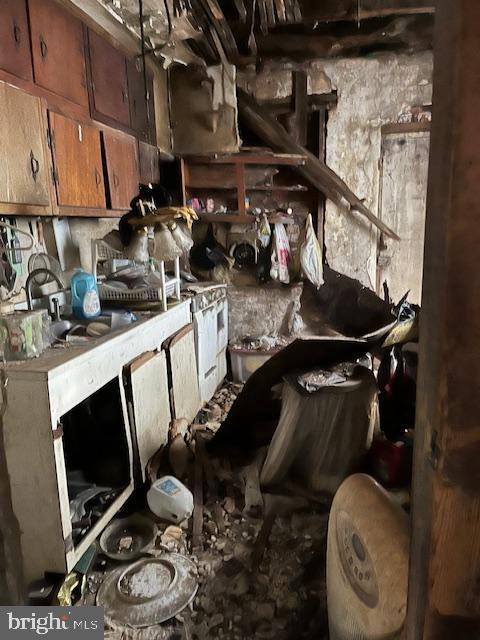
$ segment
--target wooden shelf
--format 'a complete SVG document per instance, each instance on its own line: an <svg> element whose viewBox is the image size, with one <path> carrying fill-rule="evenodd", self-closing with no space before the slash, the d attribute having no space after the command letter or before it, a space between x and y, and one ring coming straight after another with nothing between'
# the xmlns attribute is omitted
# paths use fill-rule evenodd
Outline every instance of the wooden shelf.
<svg viewBox="0 0 480 640"><path fill-rule="evenodd" d="M198 222L226 223L235 224L252 224L257 221L257 217L251 214L241 215L237 213L227 214L213 214L197 212L199 218ZM286 215L276 214L272 214L267 216L270 223L280 222L283 224L295 224L296 220L292 217Z"/></svg>
<svg viewBox="0 0 480 640"><path fill-rule="evenodd" d="M258 185L250 187L248 186L245 187L246 191L277 192L307 192L308 188L300 185L296 186L269 185ZM223 187L219 186L208 186L204 185L200 186L193 186L187 184L186 188L191 191L193 190L198 191L237 191L237 187L233 186L227 186Z"/></svg>
<svg viewBox="0 0 480 640"><path fill-rule="evenodd" d="M191 156L184 158L188 163L197 164L228 164L233 165L237 164L248 165L278 165L297 166L305 164L306 156L295 154L243 153L235 154L217 156Z"/></svg>
<svg viewBox="0 0 480 640"><path fill-rule="evenodd" d="M206 213L196 212L199 218L199 222L215 222L220 223L243 224L253 224L256 220L255 216L249 214L243 215L237 213L225 214Z"/></svg>
<svg viewBox="0 0 480 640"><path fill-rule="evenodd" d="M129 211L129 209L108 209L94 208L74 207L60 206L58 209L58 216L63 217L84 217L107 218L119 218Z"/></svg>

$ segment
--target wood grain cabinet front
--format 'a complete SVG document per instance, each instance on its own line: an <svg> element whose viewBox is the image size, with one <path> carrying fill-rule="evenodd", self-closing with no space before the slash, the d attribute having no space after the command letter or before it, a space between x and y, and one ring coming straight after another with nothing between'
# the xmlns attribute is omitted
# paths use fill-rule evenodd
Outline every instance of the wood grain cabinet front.
<svg viewBox="0 0 480 640"><path fill-rule="evenodd" d="M40 86L75 103L88 109L88 98L85 56L84 27L80 20L52 0L29 0L29 9L35 81Z"/></svg>
<svg viewBox="0 0 480 640"><path fill-rule="evenodd" d="M0 200L9 203L32 205L49 205L50 201L49 189L50 169L47 160L46 137L46 126L40 99L30 95L21 90L4 83L0 83L0 138L2 142L0 146Z"/></svg>
<svg viewBox="0 0 480 640"><path fill-rule="evenodd" d="M127 62L127 70L129 97L130 115L130 126L137 134L141 140L154 144L156 140L155 123L154 94L153 75L147 71L146 76L146 88L142 60L140 59L129 59Z"/></svg>
<svg viewBox="0 0 480 640"><path fill-rule="evenodd" d="M139 189L139 178L137 140L133 137L114 130L109 129L102 132L106 165L109 204L111 209L128 209L131 201L137 194Z"/></svg>
<svg viewBox="0 0 480 640"><path fill-rule="evenodd" d="M89 39L89 49L92 96L92 117L105 116L128 127L130 126L130 116L126 62L125 56L102 37L89 29L88 35Z"/></svg>
<svg viewBox="0 0 480 640"><path fill-rule="evenodd" d="M50 111L49 115L56 181L57 200L60 206L70 207L105 208L105 190L103 173L99 130L93 126L84 124Z"/></svg>
<svg viewBox="0 0 480 640"><path fill-rule="evenodd" d="M32 80L33 77L26 0L0 0L0 68L25 80Z"/></svg>

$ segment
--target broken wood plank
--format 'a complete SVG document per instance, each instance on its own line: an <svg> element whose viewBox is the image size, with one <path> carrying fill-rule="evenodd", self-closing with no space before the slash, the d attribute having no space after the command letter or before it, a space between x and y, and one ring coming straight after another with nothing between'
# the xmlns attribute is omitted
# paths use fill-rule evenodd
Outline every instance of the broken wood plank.
<svg viewBox="0 0 480 640"><path fill-rule="evenodd" d="M294 128L296 141L303 146L305 146L307 142L308 108L308 78L305 70L297 70L294 74L293 82L294 88Z"/></svg>
<svg viewBox="0 0 480 640"><path fill-rule="evenodd" d="M396 240L400 239L398 235L367 208L361 199L352 192L346 184L336 173L304 147L298 144L279 122L274 119L254 98L241 89L237 88L238 103L240 115L249 128L267 144L279 152L294 153L306 156L306 163L296 168L312 185L340 207L356 211L365 217L375 226L388 236Z"/></svg>
<svg viewBox="0 0 480 640"><path fill-rule="evenodd" d="M192 531L192 550L203 550L203 467L201 454L196 450L194 469L194 505ZM202 441L197 432L196 437L196 445L198 448L198 443Z"/></svg>
<svg viewBox="0 0 480 640"><path fill-rule="evenodd" d="M320 111L326 108L332 107L336 105L338 101L337 92L329 92L331 93L317 94L312 94L308 96L308 107L309 111ZM259 101L259 104L267 109L271 114L278 115L288 113L292 111L292 99L290 98L281 98L262 101Z"/></svg>
<svg viewBox="0 0 480 640"><path fill-rule="evenodd" d="M431 0L364 0L360 3L355 0L321 0L299 0L300 7L302 12L304 23L319 21L324 22L364 19L392 15L413 15L421 13L434 13L435 2Z"/></svg>

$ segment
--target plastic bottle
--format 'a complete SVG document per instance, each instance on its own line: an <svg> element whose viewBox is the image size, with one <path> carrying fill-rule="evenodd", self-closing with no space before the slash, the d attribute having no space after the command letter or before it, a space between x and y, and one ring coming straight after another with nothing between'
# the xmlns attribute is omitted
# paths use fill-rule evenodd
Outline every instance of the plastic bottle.
<svg viewBox="0 0 480 640"><path fill-rule="evenodd" d="M71 283L71 287L72 309L74 316L83 320L88 320L97 317L101 311L97 285L95 276L80 270L79 270L72 276Z"/></svg>

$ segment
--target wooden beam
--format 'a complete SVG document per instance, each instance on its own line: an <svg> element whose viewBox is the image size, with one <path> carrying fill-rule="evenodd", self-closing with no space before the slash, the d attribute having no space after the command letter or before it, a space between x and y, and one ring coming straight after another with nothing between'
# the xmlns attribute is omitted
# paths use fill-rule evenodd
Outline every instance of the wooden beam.
<svg viewBox="0 0 480 640"><path fill-rule="evenodd" d="M422 313L421 317L413 496L412 542L406 636L408 640L472 640L480 637L480 478L479 467L480 443L480 367L480 271L478 264L480 229L478 218L480 195L480 155L478 151L478 115L480 111L480 3L476 0L439 0L437 4L435 46L434 97L426 226Z"/></svg>
<svg viewBox="0 0 480 640"><path fill-rule="evenodd" d="M413 15L423 13L434 13L435 0L360 0L326 0L300 0L300 4L304 23L311 22L325 22L363 19L393 15Z"/></svg>
<svg viewBox="0 0 480 640"><path fill-rule="evenodd" d="M338 100L336 92L329 92L331 93L317 94L312 94L308 95L308 111L321 111L326 108L332 107L336 105ZM292 98L278 98L264 101L259 101L259 104L267 109L272 114L276 115L287 114L292 111Z"/></svg>
<svg viewBox="0 0 480 640"><path fill-rule="evenodd" d="M305 146L307 142L308 108L308 77L305 70L296 70L293 75L294 99L294 132L296 141L303 146Z"/></svg>
<svg viewBox="0 0 480 640"><path fill-rule="evenodd" d="M241 89L237 87L239 114L249 128L267 144L276 151L304 155L306 159L305 164L295 167L314 187L322 192L329 198L344 209L346 204L349 209L354 210L366 217L370 222L390 237L399 240L398 235L367 208L361 199L356 196L339 176L323 162L294 140L279 123L248 94Z"/></svg>

